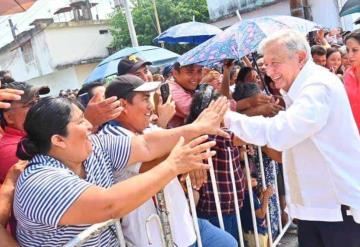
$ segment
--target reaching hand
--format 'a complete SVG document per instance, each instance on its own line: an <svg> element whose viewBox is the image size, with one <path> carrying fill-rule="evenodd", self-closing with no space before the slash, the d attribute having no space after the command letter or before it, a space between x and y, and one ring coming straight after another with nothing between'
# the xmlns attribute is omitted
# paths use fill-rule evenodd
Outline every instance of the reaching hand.
<svg viewBox="0 0 360 247"><path fill-rule="evenodd" d="M223 62L223 67L224 71L227 70L227 71L231 71L234 66L235 62L235 60L229 59L225 59Z"/></svg>
<svg viewBox="0 0 360 247"><path fill-rule="evenodd" d="M4 180L4 185L5 183L9 184L8 183L14 186L15 186L18 179L18 178L25 168L28 163L28 161L19 160L19 161L10 168Z"/></svg>
<svg viewBox="0 0 360 247"><path fill-rule="evenodd" d="M158 116L157 124L161 127L166 128L169 121L172 119L176 112L175 106L175 102L172 99L171 93L164 105L163 102L161 95L159 97L159 102L157 106L157 110Z"/></svg>
<svg viewBox="0 0 360 247"><path fill-rule="evenodd" d="M279 104L279 99L277 99L275 103L268 103L260 105L256 107L256 115L261 115L267 117L272 117L278 114L279 110L280 111L285 109L280 105Z"/></svg>
<svg viewBox="0 0 360 247"><path fill-rule="evenodd" d="M204 110L201 113L198 117L193 123L193 124L196 128L197 131L201 134L206 134L217 135L222 136L226 138L230 138L229 137L228 133L227 133L220 128L220 125L223 121L224 116L229 107L227 100L225 97L221 97L215 101L211 102L209 106Z"/></svg>
<svg viewBox="0 0 360 247"><path fill-rule="evenodd" d="M116 118L117 117L122 113L123 109L123 108L120 103L115 96L105 99L101 96L101 93L98 93L92 97L87 106L84 113L85 117L89 122L95 126L98 126Z"/></svg>
<svg viewBox="0 0 360 247"><path fill-rule="evenodd" d="M261 93L255 95L250 97L250 102L251 106L257 106L262 105L268 103L270 103L272 99L272 97Z"/></svg>
<svg viewBox="0 0 360 247"><path fill-rule="evenodd" d="M215 151L207 152L205 151L216 145L216 141L207 141L208 136L204 135L197 138L185 145L183 136L181 137L176 145L171 152L166 160L164 161L177 175L182 174L189 172L193 170L204 169L209 169L209 165L203 163L203 161L215 155Z"/></svg>
<svg viewBox="0 0 360 247"><path fill-rule="evenodd" d="M199 190L203 184L207 182L208 174L206 169L199 169L197 170L196 170L189 172L189 176L191 180L191 183L193 187L193 189ZM185 181L187 174L183 174L180 179L181 181Z"/></svg>
<svg viewBox="0 0 360 247"><path fill-rule="evenodd" d="M21 96L24 92L22 90L10 89L0 89L0 108L1 108L5 109L10 108L11 104L10 103L2 102L3 101L7 101L20 100L21 98Z"/></svg>
<svg viewBox="0 0 360 247"><path fill-rule="evenodd" d="M268 198L267 199L271 197L274 193L274 190L272 186L268 186L266 189L266 190L263 191L263 194L264 198Z"/></svg>

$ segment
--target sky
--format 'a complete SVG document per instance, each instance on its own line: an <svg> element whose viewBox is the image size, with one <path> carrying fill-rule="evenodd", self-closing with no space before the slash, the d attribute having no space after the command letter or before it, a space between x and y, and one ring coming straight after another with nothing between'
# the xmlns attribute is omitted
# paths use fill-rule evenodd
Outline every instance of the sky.
<svg viewBox="0 0 360 247"><path fill-rule="evenodd" d="M33 28L29 25L34 19L44 18L48 18L53 17L53 13L60 8L64 7L69 5L70 0L38 0L30 9L25 12L12 15L4 16L0 16L0 28L1 32L0 41L0 48L7 44L11 42L13 39L9 25L8 19L10 18L18 30L16 31L17 35L23 31ZM98 13L100 19L106 19L109 14L113 11L113 0L91 0L90 2L94 3L98 3L98 5L92 8L93 14ZM57 18L64 18L63 15L59 15L59 17L54 17L55 22L60 20Z"/></svg>

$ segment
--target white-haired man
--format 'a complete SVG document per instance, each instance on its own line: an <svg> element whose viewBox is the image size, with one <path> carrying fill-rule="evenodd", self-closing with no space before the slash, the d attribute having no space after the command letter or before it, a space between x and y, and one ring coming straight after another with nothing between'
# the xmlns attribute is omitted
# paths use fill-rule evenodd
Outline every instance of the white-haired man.
<svg viewBox="0 0 360 247"><path fill-rule="evenodd" d="M271 118L258 117L249 117L233 112L226 113L225 121L226 125L241 138L247 142L263 146L268 146L279 151L283 151L282 155L286 190L287 209L291 217L299 219L298 232L299 243L300 247L317 246L360 246L360 138L343 85L337 77L324 68L315 64L311 59L310 48L302 34L292 31L286 31L274 35L264 40L260 46L260 50L263 54L266 71L282 94L286 103L286 110Z"/></svg>

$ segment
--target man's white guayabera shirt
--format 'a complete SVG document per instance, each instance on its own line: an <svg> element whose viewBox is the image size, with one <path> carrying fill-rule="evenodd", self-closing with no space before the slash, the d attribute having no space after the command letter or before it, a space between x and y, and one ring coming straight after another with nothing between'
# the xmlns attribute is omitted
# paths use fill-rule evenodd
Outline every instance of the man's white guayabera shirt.
<svg viewBox="0 0 360 247"><path fill-rule="evenodd" d="M342 221L341 205L349 205L354 216L359 215L360 205L360 136L353 117L348 99L343 85L337 77L326 69L308 61L300 72L287 93L282 91L283 96L286 103L286 110L271 118L266 118L261 116L251 117L229 111L225 117L225 125L238 136L246 142L262 146L266 145L282 152L287 206L291 217L303 220L320 221Z"/></svg>

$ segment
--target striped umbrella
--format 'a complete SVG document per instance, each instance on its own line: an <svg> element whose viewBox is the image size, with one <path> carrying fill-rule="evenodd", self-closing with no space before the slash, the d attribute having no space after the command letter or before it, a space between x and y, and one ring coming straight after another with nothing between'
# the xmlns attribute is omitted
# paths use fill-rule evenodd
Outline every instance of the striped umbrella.
<svg viewBox="0 0 360 247"><path fill-rule="evenodd" d="M239 60L243 57L257 50L258 46L263 39L269 35L281 30L291 29L299 31L305 35L309 32L317 29L318 25L313 22L299 18L290 16L280 16L267 16L243 20L231 26L224 31L189 51L179 57L178 61L180 65L199 64L208 65L216 63L226 59L230 59Z"/></svg>

